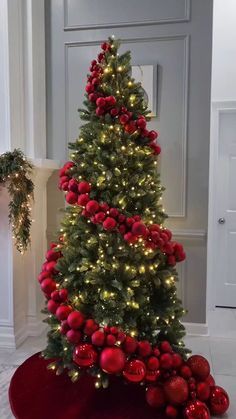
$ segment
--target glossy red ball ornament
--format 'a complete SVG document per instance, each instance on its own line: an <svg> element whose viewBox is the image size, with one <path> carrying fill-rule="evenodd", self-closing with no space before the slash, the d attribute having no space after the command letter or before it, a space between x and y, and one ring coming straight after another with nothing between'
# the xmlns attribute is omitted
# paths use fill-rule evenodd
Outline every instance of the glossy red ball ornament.
<svg viewBox="0 0 236 419"><path fill-rule="evenodd" d="M171 353L172 352L172 348L169 342L167 341L162 341L159 346L160 351L163 352Z"/></svg>
<svg viewBox="0 0 236 419"><path fill-rule="evenodd" d="M68 189L73 192L78 193L78 182L73 178L69 181L68 185Z"/></svg>
<svg viewBox="0 0 236 419"><path fill-rule="evenodd" d="M38 282L40 283L45 279L49 277L49 275L47 271L42 271L38 276Z"/></svg>
<svg viewBox="0 0 236 419"><path fill-rule="evenodd" d="M89 183L85 181L81 181L78 185L78 187L79 193L84 194L89 193L91 189L91 187Z"/></svg>
<svg viewBox="0 0 236 419"><path fill-rule="evenodd" d="M169 402L170 403L174 405L179 405L187 401L189 393L188 386L187 382L181 377L177 376L173 377L172 377L164 383L164 390L166 397Z"/></svg>
<svg viewBox="0 0 236 419"><path fill-rule="evenodd" d="M67 319L67 321L69 325L72 329L76 329L80 328L83 324L85 320L83 313L82 313L78 311L72 311L69 315Z"/></svg>
<svg viewBox="0 0 236 419"><path fill-rule="evenodd" d="M177 369L181 367L183 363L183 360L180 354L174 353L172 356L173 369L174 368L176 368Z"/></svg>
<svg viewBox="0 0 236 419"><path fill-rule="evenodd" d="M98 98L96 101L96 105L99 107L104 107L106 104L106 100L102 97Z"/></svg>
<svg viewBox="0 0 236 419"><path fill-rule="evenodd" d="M75 347L73 354L73 361L78 365L81 367L90 367L96 363L97 359L97 353L93 346L85 343L86 344L79 344L79 345Z"/></svg>
<svg viewBox="0 0 236 419"><path fill-rule="evenodd" d="M61 303L56 302L52 299L48 301L47 304L47 308L50 313L55 314L60 304Z"/></svg>
<svg viewBox="0 0 236 419"><path fill-rule="evenodd" d="M197 383L196 391L197 397L200 401L205 401L209 399L210 393L210 386L205 382L201 382Z"/></svg>
<svg viewBox="0 0 236 419"><path fill-rule="evenodd" d="M205 379L205 383L207 383L210 387L215 386L215 381L212 375L210 374L206 380Z"/></svg>
<svg viewBox="0 0 236 419"><path fill-rule="evenodd" d="M188 379L191 377L192 377L192 372L190 368L186 365L183 365L180 369L180 374L183 378Z"/></svg>
<svg viewBox="0 0 236 419"><path fill-rule="evenodd" d="M150 355L152 351L152 349L150 343L146 340L142 341L141 340L138 344L138 350L139 354L143 357L146 357Z"/></svg>
<svg viewBox="0 0 236 419"><path fill-rule="evenodd" d="M132 226L132 233L137 236L146 236L147 230L146 226L141 222L139 220L138 222L134 222Z"/></svg>
<svg viewBox="0 0 236 419"><path fill-rule="evenodd" d="M172 355L168 353L163 353L160 357L160 367L167 370L172 368L173 364L172 357Z"/></svg>
<svg viewBox="0 0 236 419"><path fill-rule="evenodd" d="M229 397L227 393L222 387L218 386L215 386L210 388L210 395L208 403L210 410L211 414L214 415L221 415L225 413L228 410L229 406Z"/></svg>
<svg viewBox="0 0 236 419"><path fill-rule="evenodd" d="M148 359L147 364L147 368L150 370L157 370L159 367L160 363L157 357L153 356L152 356Z"/></svg>
<svg viewBox="0 0 236 419"><path fill-rule="evenodd" d="M64 288L59 290L59 295L62 302L65 302L67 300L68 296L68 290Z"/></svg>
<svg viewBox="0 0 236 419"><path fill-rule="evenodd" d="M66 199L67 203L73 205L77 202L78 196L78 194L74 192L71 191L66 194Z"/></svg>
<svg viewBox="0 0 236 419"><path fill-rule="evenodd" d="M145 379L148 382L152 382L150 383L156 382L161 375L161 371L159 369L155 370L151 370L147 369Z"/></svg>
<svg viewBox="0 0 236 419"><path fill-rule="evenodd" d="M210 419L210 413L208 408L205 403L202 402L198 400L194 400L188 404L184 410L183 415L184 418L187 419Z"/></svg>
<svg viewBox="0 0 236 419"><path fill-rule="evenodd" d="M48 262L54 260L54 261L61 257L61 253L59 252L55 252L55 251L51 249L47 251L46 254L46 258Z"/></svg>
<svg viewBox="0 0 236 419"><path fill-rule="evenodd" d="M63 320L61 323L60 329L60 333L64 335L66 335L66 334L70 329L70 328L66 320Z"/></svg>
<svg viewBox="0 0 236 419"><path fill-rule="evenodd" d="M112 218L114 218L118 217L119 213L119 211L115 208L110 208L109 213Z"/></svg>
<svg viewBox="0 0 236 419"><path fill-rule="evenodd" d="M125 365L126 358L124 353L120 348L114 347L110 347L112 348L106 348L101 352L100 359L100 366L103 371L109 374L115 374L120 373L123 369Z"/></svg>
<svg viewBox="0 0 236 419"><path fill-rule="evenodd" d="M106 338L106 344L109 346L114 346L117 340L115 336L112 334L108 334Z"/></svg>
<svg viewBox="0 0 236 419"><path fill-rule="evenodd" d="M56 290L52 292L51 295L51 299L55 302L59 303L62 302L61 298L60 297L59 290Z"/></svg>
<svg viewBox="0 0 236 419"><path fill-rule="evenodd" d="M178 417L178 410L173 406L170 405L166 407L165 411L166 417L170 419L174 419Z"/></svg>
<svg viewBox="0 0 236 419"><path fill-rule="evenodd" d="M116 103L116 98L113 96L110 96L106 97L106 103L110 106L114 106Z"/></svg>
<svg viewBox="0 0 236 419"><path fill-rule="evenodd" d="M137 242L138 238L139 237L135 236L130 232L126 233L124 236L124 240L128 242L130 244L135 244L133 243Z"/></svg>
<svg viewBox="0 0 236 419"><path fill-rule="evenodd" d="M158 133L155 131L153 130L149 132L148 137L151 141L153 141L158 137Z"/></svg>
<svg viewBox="0 0 236 419"><path fill-rule="evenodd" d="M99 203L95 200L90 200L86 205L86 211L90 214L95 214L99 209Z"/></svg>
<svg viewBox="0 0 236 419"><path fill-rule="evenodd" d="M106 214L104 212L100 211L96 214L95 213L94 219L95 223L99 223L103 222L106 217Z"/></svg>
<svg viewBox="0 0 236 419"><path fill-rule="evenodd" d="M163 390L162 387L158 386L149 387L146 392L146 400L147 402L151 407L160 408L164 407L166 402L166 398Z"/></svg>
<svg viewBox="0 0 236 419"><path fill-rule="evenodd" d="M79 343L81 339L81 332L76 330L69 330L66 334L67 339L70 343L75 344Z"/></svg>
<svg viewBox="0 0 236 419"><path fill-rule="evenodd" d="M124 350L127 354L131 354L135 352L138 346L138 343L136 339L130 336L127 336L123 344L123 348Z"/></svg>
<svg viewBox="0 0 236 419"><path fill-rule="evenodd" d="M114 218L108 217L107 217L105 221L103 223L103 228L108 231L113 230L116 226L117 223L116 222Z"/></svg>
<svg viewBox="0 0 236 419"><path fill-rule="evenodd" d="M105 341L105 335L103 331L102 330L98 330L96 331L92 334L91 338L93 345L98 346L103 346Z"/></svg>
<svg viewBox="0 0 236 419"><path fill-rule="evenodd" d="M41 283L41 287L42 291L46 293L47 294L51 294L56 288L56 283L53 279L49 278L44 279Z"/></svg>
<svg viewBox="0 0 236 419"><path fill-rule="evenodd" d="M139 383L139 382L143 381L144 378L146 374L146 369L145 365L142 361L137 359L133 359L133 360L127 362L124 368L123 375L128 381L135 383Z"/></svg>
<svg viewBox="0 0 236 419"><path fill-rule="evenodd" d="M187 360L187 364L191 370L194 377L198 379L198 380L205 381L209 375L210 373L210 366L208 361L207 360L207 359L200 355L193 355Z"/></svg>
<svg viewBox="0 0 236 419"><path fill-rule="evenodd" d="M56 316L58 320L63 321L61 320L66 320L71 312L72 310L73 309L69 306L65 305L61 305L61 307L60 305L56 311Z"/></svg>
<svg viewBox="0 0 236 419"><path fill-rule="evenodd" d="M98 325L94 320L95 319L87 319L85 323L84 332L86 335L91 336L97 329L98 331L99 326Z"/></svg>
<svg viewBox="0 0 236 419"><path fill-rule="evenodd" d="M125 114L124 114L120 116L119 120L122 125L124 125L128 122L129 118L129 116Z"/></svg>
<svg viewBox="0 0 236 419"><path fill-rule="evenodd" d="M112 108L110 111L111 116L115 116L114 117L118 115L119 113L119 109L117 108Z"/></svg>
<svg viewBox="0 0 236 419"><path fill-rule="evenodd" d="M86 205L89 201L90 199L88 194L82 194L78 196L78 200L77 201L78 205L83 206L83 207L86 206Z"/></svg>

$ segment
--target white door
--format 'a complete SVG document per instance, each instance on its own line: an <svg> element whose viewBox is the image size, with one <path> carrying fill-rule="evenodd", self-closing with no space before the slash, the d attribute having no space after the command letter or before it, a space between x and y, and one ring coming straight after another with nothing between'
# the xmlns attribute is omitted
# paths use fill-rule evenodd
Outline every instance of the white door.
<svg viewBox="0 0 236 419"><path fill-rule="evenodd" d="M214 173L215 173L214 185L216 199L214 201L214 220L212 220L215 225L215 238L212 249L214 253L214 276L213 278L215 286L215 306L232 307L236 307L236 103L235 106L217 110L218 117L216 122L217 128L215 132L218 139L215 152L216 161Z"/></svg>

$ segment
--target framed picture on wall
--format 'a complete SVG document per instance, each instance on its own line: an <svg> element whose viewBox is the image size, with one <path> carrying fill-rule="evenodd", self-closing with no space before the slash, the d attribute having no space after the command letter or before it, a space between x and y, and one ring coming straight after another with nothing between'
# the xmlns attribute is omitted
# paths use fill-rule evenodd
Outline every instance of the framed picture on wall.
<svg viewBox="0 0 236 419"><path fill-rule="evenodd" d="M140 82L142 86L146 93L147 97L148 107L151 111L150 116L153 117L157 116L157 66L155 65L134 65L136 66L132 66L132 76L135 80L136 82Z"/></svg>

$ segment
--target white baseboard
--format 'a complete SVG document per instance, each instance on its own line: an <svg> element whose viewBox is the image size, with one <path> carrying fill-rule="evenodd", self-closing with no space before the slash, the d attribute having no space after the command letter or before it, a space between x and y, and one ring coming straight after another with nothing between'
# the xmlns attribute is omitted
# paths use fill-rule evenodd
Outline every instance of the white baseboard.
<svg viewBox="0 0 236 419"><path fill-rule="evenodd" d="M187 322L182 324L185 326L187 336L207 336L209 335L208 326L206 323L193 323Z"/></svg>

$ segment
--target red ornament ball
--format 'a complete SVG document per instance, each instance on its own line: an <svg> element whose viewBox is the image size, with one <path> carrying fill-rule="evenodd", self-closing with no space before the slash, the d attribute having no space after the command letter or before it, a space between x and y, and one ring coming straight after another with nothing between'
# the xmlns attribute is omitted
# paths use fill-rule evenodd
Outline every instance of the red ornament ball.
<svg viewBox="0 0 236 419"><path fill-rule="evenodd" d="M47 302L47 307L48 311L52 313L53 314L55 314L58 307L59 307L60 303L56 302L52 299Z"/></svg>
<svg viewBox="0 0 236 419"><path fill-rule="evenodd" d="M145 364L141 361L137 359L134 359L126 363L123 373L124 377L129 381L134 383L138 383L142 381L144 378L146 374L146 369Z"/></svg>
<svg viewBox="0 0 236 419"><path fill-rule="evenodd" d="M61 307L60 305L56 311L56 316L58 320L63 321L61 320L66 320L71 312L72 310L73 309L69 306L63 305Z"/></svg>
<svg viewBox="0 0 236 419"><path fill-rule="evenodd" d="M66 334L70 329L70 328L66 320L63 320L61 323L60 329L60 333L64 335L66 335Z"/></svg>
<svg viewBox="0 0 236 419"><path fill-rule="evenodd" d="M135 352L138 346L138 343L136 339L130 336L127 336L123 345L123 347L124 351L128 354L131 354Z"/></svg>
<svg viewBox="0 0 236 419"><path fill-rule="evenodd" d="M161 408L165 406L166 400L165 394L162 388L163 387L157 386L156 387L152 386L154 387L149 387L146 392L146 400L148 404L152 407L159 408Z"/></svg>
<svg viewBox="0 0 236 419"><path fill-rule="evenodd" d="M137 221L139 222L134 222L132 226L132 233L137 236L146 236L147 230L146 226L141 222Z"/></svg>
<svg viewBox="0 0 236 419"><path fill-rule="evenodd" d="M107 217L105 221L103 223L103 228L108 231L109 231L115 228L117 223L116 222L114 218L108 217Z"/></svg>
<svg viewBox="0 0 236 419"><path fill-rule="evenodd" d="M178 410L173 406L170 405L166 407L165 413L167 417L167 418L174 419L178 417Z"/></svg>
<svg viewBox="0 0 236 419"><path fill-rule="evenodd" d="M208 400L208 399L210 395L210 386L205 382L200 382L196 384L198 385L197 386L196 391L197 397L200 401L204 401Z"/></svg>
<svg viewBox="0 0 236 419"><path fill-rule="evenodd" d="M66 199L67 203L73 205L77 202L78 196L78 194L74 192L71 191L66 194Z"/></svg>
<svg viewBox="0 0 236 419"><path fill-rule="evenodd" d="M165 353L161 355L160 360L160 367L167 370L172 368L173 364L172 358L171 354L167 353Z"/></svg>
<svg viewBox="0 0 236 419"><path fill-rule="evenodd" d="M106 344L109 346L114 346L116 342L117 341L115 336L112 334L108 334L106 338Z"/></svg>
<svg viewBox="0 0 236 419"><path fill-rule="evenodd" d="M51 294L56 288L56 283L53 279L49 278L44 279L41 283L41 287L42 291L46 293L47 294Z"/></svg>
<svg viewBox="0 0 236 419"><path fill-rule="evenodd" d="M80 328L83 324L85 319L83 314L81 312L77 311L74 311L70 313L67 319L67 321L69 325L72 329L76 329Z"/></svg>
<svg viewBox="0 0 236 419"><path fill-rule="evenodd" d="M183 360L180 354L174 353L172 356L173 369L174 368L176 368L177 369L181 367L183 363Z"/></svg>
<svg viewBox="0 0 236 419"><path fill-rule="evenodd" d="M138 350L139 354L143 357L146 357L150 355L152 351L152 349L150 343L146 340L144 341L140 341L138 345Z"/></svg>
<svg viewBox="0 0 236 419"><path fill-rule="evenodd" d="M187 364L191 370L194 377L198 379L198 380L205 381L209 375L210 373L210 367L209 363L205 357L198 355L193 355L187 360Z"/></svg>
<svg viewBox="0 0 236 419"><path fill-rule="evenodd" d="M89 183L85 181L83 181L79 183L78 186L79 193L84 194L89 193L91 189L91 187Z"/></svg>
<svg viewBox="0 0 236 419"><path fill-rule="evenodd" d="M191 377L192 377L192 372L190 368L186 365L183 365L180 370L180 374L183 378L188 379Z"/></svg>
<svg viewBox="0 0 236 419"><path fill-rule="evenodd" d="M228 409L229 405L229 397L227 393L222 387L218 386L215 386L210 388L210 397L208 403L210 410L211 414L214 415L221 415L225 413Z"/></svg>
<svg viewBox="0 0 236 419"><path fill-rule="evenodd" d="M78 205L83 206L87 206L85 205L89 202L90 198L89 200L89 195L87 194L83 194L79 195L79 196L77 201Z"/></svg>
<svg viewBox="0 0 236 419"><path fill-rule="evenodd" d="M158 369L160 364L158 358L154 356L152 356L148 359L147 364L147 368L150 370L156 370Z"/></svg>
<svg viewBox="0 0 236 419"><path fill-rule="evenodd" d="M184 418L187 419L210 419L210 414L208 408L205 403L204 403L200 401L197 400L190 402L184 410L183 415Z"/></svg>
<svg viewBox="0 0 236 419"><path fill-rule="evenodd" d="M67 339L70 343L75 344L79 343L81 339L81 332L76 330L69 330L66 334Z"/></svg>
<svg viewBox="0 0 236 419"><path fill-rule="evenodd" d="M101 352L100 361L100 366L103 371L109 374L115 374L120 373L123 369L125 365L126 358L124 353L121 349L116 347L111 347L113 348L106 348Z"/></svg>
<svg viewBox="0 0 236 419"><path fill-rule="evenodd" d="M90 336L99 328L97 324L94 320L95 319L87 319L85 323L84 332L86 335Z"/></svg>
<svg viewBox="0 0 236 419"><path fill-rule="evenodd" d="M95 200L90 200L86 205L86 211L90 214L95 214L99 209L99 203Z"/></svg>
<svg viewBox="0 0 236 419"><path fill-rule="evenodd" d="M171 404L175 405L179 405L185 402L188 398L189 393L188 386L187 382L181 377L177 376L173 377L172 376L169 380L164 383L164 391L167 399Z"/></svg>
<svg viewBox="0 0 236 419"><path fill-rule="evenodd" d="M97 353L93 346L89 344L79 344L79 345L75 347L73 354L73 361L78 365L81 367L90 367L96 363L97 359Z"/></svg>
<svg viewBox="0 0 236 419"><path fill-rule="evenodd" d="M157 380L161 375L161 371L159 369L155 370L153 370L147 369L145 379L148 382L152 382L152 383L157 381Z"/></svg>
<svg viewBox="0 0 236 419"><path fill-rule="evenodd" d="M65 302L66 301L68 297L68 293L67 289L66 289L62 288L64 289L59 290L59 295L62 302Z"/></svg>
<svg viewBox="0 0 236 419"><path fill-rule="evenodd" d="M93 345L98 346L103 346L105 341L105 335L103 331L99 330L98 330L93 333L91 338Z"/></svg>
<svg viewBox="0 0 236 419"><path fill-rule="evenodd" d="M215 386L215 381L212 375L210 374L206 380L205 379L205 383L207 383L210 387Z"/></svg>
<svg viewBox="0 0 236 419"><path fill-rule="evenodd" d="M169 342L167 341L162 341L159 346L159 349L162 351L160 352L165 352L169 353L167 352L171 353L172 352L172 348Z"/></svg>
<svg viewBox="0 0 236 419"><path fill-rule="evenodd" d="M98 98L96 101L96 105L99 107L104 107L106 104L106 102L104 98L102 97Z"/></svg>

